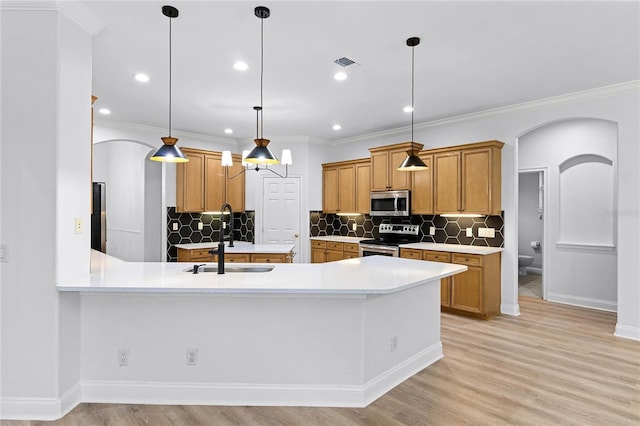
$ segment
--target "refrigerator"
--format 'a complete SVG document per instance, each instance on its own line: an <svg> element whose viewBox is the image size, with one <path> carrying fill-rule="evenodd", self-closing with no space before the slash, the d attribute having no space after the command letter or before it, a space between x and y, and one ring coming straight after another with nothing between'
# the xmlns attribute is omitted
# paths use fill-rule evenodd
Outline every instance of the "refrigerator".
<svg viewBox="0 0 640 426"><path fill-rule="evenodd" d="M106 184L103 182L93 182L92 199L91 228L91 248L102 252L106 254L106 229Z"/></svg>

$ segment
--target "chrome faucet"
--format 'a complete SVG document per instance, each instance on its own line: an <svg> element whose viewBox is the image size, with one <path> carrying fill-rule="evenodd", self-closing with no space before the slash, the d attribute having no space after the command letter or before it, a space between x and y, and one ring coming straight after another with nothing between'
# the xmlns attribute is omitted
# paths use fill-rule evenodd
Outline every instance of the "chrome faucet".
<svg viewBox="0 0 640 426"><path fill-rule="evenodd" d="M208 252L211 254L218 254L218 263L217 274L224 274L224 265L225 261L224 250L224 243L225 223L229 224L228 225L230 237L229 235L229 247L234 247L233 240L233 213L232 209L230 205L226 203L222 205L221 210L219 241L217 250L212 250ZM224 213L227 209L229 213L229 219L226 223L224 220Z"/></svg>

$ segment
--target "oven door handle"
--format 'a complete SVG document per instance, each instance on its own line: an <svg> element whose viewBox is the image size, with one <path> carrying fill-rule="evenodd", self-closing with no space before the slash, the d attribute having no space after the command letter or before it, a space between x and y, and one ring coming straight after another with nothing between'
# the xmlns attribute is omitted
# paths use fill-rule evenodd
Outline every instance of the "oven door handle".
<svg viewBox="0 0 640 426"><path fill-rule="evenodd" d="M398 212L398 200L399 196L396 194L394 197L394 210L397 216Z"/></svg>

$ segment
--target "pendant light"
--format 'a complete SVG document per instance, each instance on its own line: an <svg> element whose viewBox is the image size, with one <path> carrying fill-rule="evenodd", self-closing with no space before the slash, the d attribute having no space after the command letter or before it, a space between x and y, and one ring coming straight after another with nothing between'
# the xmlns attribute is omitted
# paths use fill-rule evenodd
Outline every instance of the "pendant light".
<svg viewBox="0 0 640 426"><path fill-rule="evenodd" d="M411 47L412 51L411 93L411 148L407 152L407 158L402 162L398 168L401 171L416 171L427 170L428 166L421 160L418 154L420 150L414 145L414 71L415 67L414 60L414 49L420 42L420 38L416 37L412 37L406 40L407 46Z"/></svg>
<svg viewBox="0 0 640 426"><path fill-rule="evenodd" d="M254 140L256 146L243 161L253 164L279 164L278 158L271 152L267 146L271 140L263 138L263 116L262 112L263 102L263 85L264 63L263 57L264 45L264 30L264 20L270 16L270 11L267 7L259 6L254 9L255 16L261 20L261 52L260 75L260 106L255 106L254 109L256 112L256 130L257 136Z"/></svg>
<svg viewBox="0 0 640 426"><path fill-rule="evenodd" d="M176 145L178 139L171 136L171 120L172 104L171 100L172 90L172 66L172 34L171 25L172 19L178 17L179 13L178 9L172 6L162 6L162 13L169 18L169 137L162 137L163 144L150 159L154 161L178 163L188 162L189 160Z"/></svg>

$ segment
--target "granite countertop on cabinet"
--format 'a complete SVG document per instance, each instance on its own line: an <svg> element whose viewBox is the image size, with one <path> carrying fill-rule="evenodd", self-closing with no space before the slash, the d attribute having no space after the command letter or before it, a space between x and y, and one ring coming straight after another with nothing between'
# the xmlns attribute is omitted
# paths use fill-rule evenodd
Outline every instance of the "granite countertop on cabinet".
<svg viewBox="0 0 640 426"><path fill-rule="evenodd" d="M269 253L276 254L288 254L296 247L292 244L253 244L249 242L241 241L234 242L234 247L229 247L229 243L225 241L225 253L252 254L256 253L265 254ZM216 249L218 246L218 242L205 242L203 243L177 244L175 247L181 249L189 250L210 249Z"/></svg>
<svg viewBox="0 0 640 426"><path fill-rule="evenodd" d="M481 255L488 255L503 252L505 249L498 247L493 247L475 246L451 244L435 243L421 242L419 243L402 244L398 247L402 248L424 250L438 251L454 253L474 254Z"/></svg>
<svg viewBox="0 0 640 426"><path fill-rule="evenodd" d="M347 243L356 243L356 244L365 239L365 238L361 237L339 236L316 236L314 237L310 237L311 240L327 241Z"/></svg>

